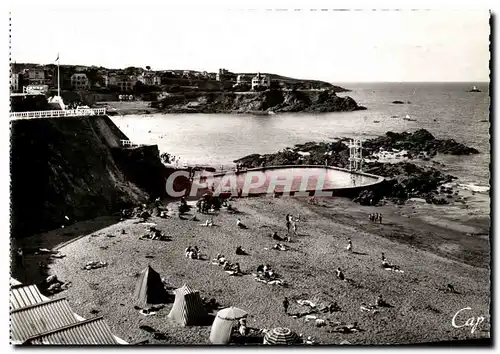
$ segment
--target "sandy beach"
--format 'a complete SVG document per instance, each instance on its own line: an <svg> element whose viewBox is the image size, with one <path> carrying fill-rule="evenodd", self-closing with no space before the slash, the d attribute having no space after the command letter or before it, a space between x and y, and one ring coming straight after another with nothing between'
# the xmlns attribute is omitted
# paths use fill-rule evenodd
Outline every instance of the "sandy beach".
<svg viewBox="0 0 500 354"><path fill-rule="evenodd" d="M158 110L149 106L151 102L134 100L135 101L108 101L96 102L95 105L96 108L106 108L110 112L116 112L117 115L146 115L159 112Z"/></svg>
<svg viewBox="0 0 500 354"><path fill-rule="evenodd" d="M55 274L62 281L72 283L69 289L57 294L55 298L66 297L77 313L87 318L97 315L104 317L114 333L131 343L147 340L151 343L174 344L209 344L210 327L180 327L166 319L172 305L168 304L155 315L144 317L134 307L133 293L138 274L149 264L165 278L169 286L177 288L185 284L200 291L201 297L214 298L224 306L237 306L249 312L249 326L256 328L288 327L323 344L338 344L345 340L353 344L416 343L489 337L489 285L489 219L473 216L463 220L459 230L451 216L441 218L439 211L433 213L424 208L435 207L415 202L400 206L364 207L342 198L319 199L318 205L310 205L304 200L284 197L238 199L232 204L241 214L233 215L223 210L214 217L214 227L210 228L198 225L208 219L206 215L195 213L199 221L181 220L177 217L149 219L173 241L138 240L147 227L130 219L114 224L114 219L102 219L80 223L37 236L38 246L43 247L44 241L51 248L66 241L75 240L57 249L67 257L51 261L47 274ZM305 312L307 308L294 300L304 299L327 304L337 302L342 311L317 314L318 318L350 324L357 321L362 331L349 334L329 333L330 327L315 328L314 322L286 315L282 307L283 296L288 296L291 302L289 313ZM189 245L198 247L211 259L221 252L231 262L239 262L245 275L234 278L209 261L185 259L184 250ZM270 249L276 243L269 235L276 230L281 237L286 231L284 220L287 213L300 216L298 236L293 238L288 252ZM269 264L289 286L270 285L255 281L252 275L259 264ZM472 308L457 315L456 323L462 325L471 317L483 316L485 320L472 334L470 327L453 328L452 320L457 311L468 307ZM379 293L393 307L380 309L379 313L361 312L361 303L374 304ZM384 270L380 264L381 252L405 273ZM154 340L140 325L147 325L167 335L165 340ZM88 271L81 269L88 261L106 261L107 267ZM383 224L373 224L367 217L372 212L383 213ZM338 266L353 283L341 282L334 274ZM237 216L250 228L243 231L236 227ZM235 255L235 248L240 244L250 255ZM354 253L346 252L348 236L352 240ZM447 284L452 284L458 293L446 293ZM24 245L33 245L34 237L22 241ZM36 277L33 273L24 276Z"/></svg>

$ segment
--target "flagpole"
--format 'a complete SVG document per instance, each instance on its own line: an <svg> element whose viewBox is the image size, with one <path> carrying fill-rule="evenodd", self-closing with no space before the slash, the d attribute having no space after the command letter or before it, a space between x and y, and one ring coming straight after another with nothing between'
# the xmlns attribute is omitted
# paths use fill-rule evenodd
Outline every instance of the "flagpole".
<svg viewBox="0 0 500 354"><path fill-rule="evenodd" d="M57 63L58 61L57 65L58 71L58 95L60 98L60 76L59 61L59 52L58 54L58 58Z"/></svg>

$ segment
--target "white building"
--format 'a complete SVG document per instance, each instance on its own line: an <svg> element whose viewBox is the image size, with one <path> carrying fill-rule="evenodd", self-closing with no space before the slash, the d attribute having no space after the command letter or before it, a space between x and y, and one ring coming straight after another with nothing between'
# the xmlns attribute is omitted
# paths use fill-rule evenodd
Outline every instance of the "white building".
<svg viewBox="0 0 500 354"><path fill-rule="evenodd" d="M252 79L252 90L253 90L257 87L264 87L269 88L270 86L270 77L267 75L262 75L259 73L254 77Z"/></svg>
<svg viewBox="0 0 500 354"><path fill-rule="evenodd" d="M88 79L85 73L76 73L71 76L71 85L74 89L78 90L82 90L90 88L90 84Z"/></svg>
<svg viewBox="0 0 500 354"><path fill-rule="evenodd" d="M48 91L48 85L38 84L40 85L30 85L23 87L23 93L30 94L46 94Z"/></svg>
<svg viewBox="0 0 500 354"><path fill-rule="evenodd" d="M18 92L19 90L20 85L19 74L17 73L12 73L11 75L10 86L11 92Z"/></svg>
<svg viewBox="0 0 500 354"><path fill-rule="evenodd" d="M153 72L143 72L137 79L137 81L139 81L145 85L156 86L160 86L161 84L161 77Z"/></svg>

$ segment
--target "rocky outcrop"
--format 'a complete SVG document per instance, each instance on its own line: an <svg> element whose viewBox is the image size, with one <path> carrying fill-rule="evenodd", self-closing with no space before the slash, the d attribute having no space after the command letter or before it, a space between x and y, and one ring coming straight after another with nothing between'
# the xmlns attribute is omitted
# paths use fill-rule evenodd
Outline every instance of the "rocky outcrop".
<svg viewBox="0 0 500 354"><path fill-rule="evenodd" d="M447 139L443 140L437 139L428 131L424 129L420 129L412 133L405 132L401 133L387 132L385 136L378 137L378 138L369 140L363 143L364 153L369 155L381 149L386 150L396 149L403 150L407 150L409 157L415 156L423 152L427 153L428 155L433 156L439 153L457 155L465 155L476 154L480 153L477 149L467 146L452 139Z"/></svg>
<svg viewBox="0 0 500 354"><path fill-rule="evenodd" d="M120 208L145 202L157 196L164 189L165 181L158 154L154 147L136 150L120 150L120 139L128 139L108 117L65 118L22 120L12 121L11 146L11 224L13 237L20 237L42 231L60 227L66 224L112 213Z"/></svg>
<svg viewBox="0 0 500 354"><path fill-rule="evenodd" d="M294 90L290 91L274 90L269 90L261 92L239 93L230 92L208 93L195 92L188 94L171 95L158 102L152 102L152 107L167 113L248 113L272 111L275 112L322 112L351 111L363 109L351 97L341 97L337 96L334 90L316 91L306 91Z"/></svg>

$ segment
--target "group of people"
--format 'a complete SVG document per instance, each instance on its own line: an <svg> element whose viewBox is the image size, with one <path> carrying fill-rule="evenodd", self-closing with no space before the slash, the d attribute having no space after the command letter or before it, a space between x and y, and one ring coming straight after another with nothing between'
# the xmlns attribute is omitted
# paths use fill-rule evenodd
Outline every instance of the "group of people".
<svg viewBox="0 0 500 354"><path fill-rule="evenodd" d="M299 217L298 216L295 220L294 217L292 215L288 214L286 216L286 222L287 234L289 238L289 236L291 231L293 231L293 235L297 235L297 226L298 228L297 222L299 221Z"/></svg>
<svg viewBox="0 0 500 354"><path fill-rule="evenodd" d="M224 271L231 275L241 275L242 273L239 262L233 264L228 261L225 257L225 256L221 254L217 254L216 258L212 260L212 264L222 266Z"/></svg>
<svg viewBox="0 0 500 354"><path fill-rule="evenodd" d="M259 265L257 268L257 275L264 278L264 279L271 280L275 278L276 276L276 275L269 265Z"/></svg>
<svg viewBox="0 0 500 354"><path fill-rule="evenodd" d="M198 201L196 204L198 213L206 214L209 213L210 207L208 202L203 198L199 200Z"/></svg>
<svg viewBox="0 0 500 354"><path fill-rule="evenodd" d="M378 213L372 213L370 214L369 215L369 220L372 222L379 222L381 225L382 221L382 214Z"/></svg>
<svg viewBox="0 0 500 354"><path fill-rule="evenodd" d="M171 239L166 235L164 235L161 231L156 228L152 226L146 229L147 233L141 236L140 239L147 239L152 240L167 241Z"/></svg>
<svg viewBox="0 0 500 354"><path fill-rule="evenodd" d="M202 259L202 256L200 251L197 246L191 247L193 246L188 246L185 250L185 256L186 258L195 259Z"/></svg>

